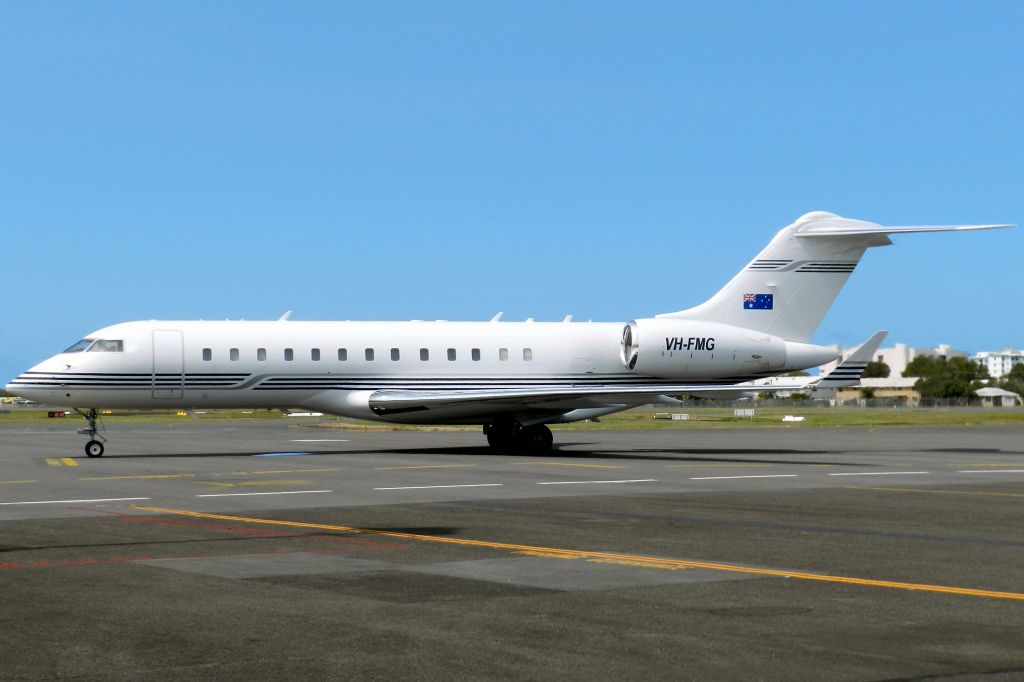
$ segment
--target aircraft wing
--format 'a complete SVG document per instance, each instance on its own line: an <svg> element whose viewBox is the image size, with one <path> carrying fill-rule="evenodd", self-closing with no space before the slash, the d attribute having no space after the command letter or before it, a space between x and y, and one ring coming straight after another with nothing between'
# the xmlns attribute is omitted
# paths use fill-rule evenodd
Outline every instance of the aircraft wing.
<svg viewBox="0 0 1024 682"><path fill-rule="evenodd" d="M750 384L717 385L713 384L661 384L654 384L569 386L474 390L450 390L444 391L384 389L376 391L368 397L370 409L380 415L395 414L448 407L478 405L520 407L525 409L575 405L582 403L591 405L633 403L641 404L652 398L705 392L712 388L716 393L735 393L740 395L750 392ZM772 388L784 390L796 390L803 387L795 384L789 386L780 385Z"/></svg>
<svg viewBox="0 0 1024 682"><path fill-rule="evenodd" d="M878 348L887 335L887 331L879 330L857 348L844 360L826 375L809 385L818 388L836 388L854 386L859 383L868 363L870 362Z"/></svg>

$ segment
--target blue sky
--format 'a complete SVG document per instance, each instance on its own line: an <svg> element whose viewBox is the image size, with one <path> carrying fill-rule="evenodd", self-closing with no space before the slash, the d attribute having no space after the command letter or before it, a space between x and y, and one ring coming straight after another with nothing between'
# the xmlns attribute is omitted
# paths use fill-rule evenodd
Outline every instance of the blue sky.
<svg viewBox="0 0 1024 682"><path fill-rule="evenodd" d="M0 339L0 377L9 377L98 327L130 319L273 318L292 308L296 319L486 319L502 309L508 318L620 320L689 307L713 293L782 227L809 210L826 210L886 224L1024 223L1024 46L1024 4L1015 2L701 3L496 2L434 3L179 3L3 3L0 8L0 213L4 278ZM1024 343L1020 300L1024 228L987 233L904 237L867 255L815 337L818 342L855 344L880 327L913 346L945 342L973 351Z"/></svg>

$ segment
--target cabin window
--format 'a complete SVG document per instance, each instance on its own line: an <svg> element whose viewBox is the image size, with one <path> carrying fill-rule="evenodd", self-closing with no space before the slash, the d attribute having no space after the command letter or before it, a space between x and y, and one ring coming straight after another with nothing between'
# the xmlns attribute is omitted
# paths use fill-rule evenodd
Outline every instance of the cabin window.
<svg viewBox="0 0 1024 682"><path fill-rule="evenodd" d="M212 349L208 348L202 348L202 357L203 361L212 361Z"/></svg>
<svg viewBox="0 0 1024 682"><path fill-rule="evenodd" d="M321 357L320 348L313 348L310 352L312 362L313 361L320 361Z"/></svg>
<svg viewBox="0 0 1024 682"><path fill-rule="evenodd" d="M257 361L266 361L267 357L267 352L265 348L257 348Z"/></svg>
<svg viewBox="0 0 1024 682"><path fill-rule="evenodd" d="M337 356L339 361L347 361L347 348L339 348L337 352Z"/></svg>
<svg viewBox="0 0 1024 682"><path fill-rule="evenodd" d="M239 361L239 348L231 348L229 351L229 357L231 361Z"/></svg>
<svg viewBox="0 0 1024 682"><path fill-rule="evenodd" d="M113 340L97 339L88 347L87 352L123 352L123 340Z"/></svg>
<svg viewBox="0 0 1024 682"><path fill-rule="evenodd" d="M94 339L86 338L81 340L74 344L63 352L66 353L72 353L85 351L94 341Z"/></svg>
<svg viewBox="0 0 1024 682"><path fill-rule="evenodd" d="M456 359L456 349L452 348L448 348L450 349L447 349L447 357L448 361L455 361Z"/></svg>
<svg viewBox="0 0 1024 682"><path fill-rule="evenodd" d="M284 348L284 361L294 361L294 353L292 348Z"/></svg>
<svg viewBox="0 0 1024 682"><path fill-rule="evenodd" d="M471 359L474 361L480 361L481 355L480 349L474 347L471 351Z"/></svg>
<svg viewBox="0 0 1024 682"><path fill-rule="evenodd" d="M429 350L426 348L421 348L419 352L419 356L421 361L429 361Z"/></svg>
<svg viewBox="0 0 1024 682"><path fill-rule="evenodd" d="M374 349L370 348L366 348L365 351L365 357L366 361L373 361L374 359Z"/></svg>
<svg viewBox="0 0 1024 682"><path fill-rule="evenodd" d="M398 361L400 358L400 352L398 348L392 348L390 351L390 356L392 361Z"/></svg>
<svg viewBox="0 0 1024 682"><path fill-rule="evenodd" d="M523 361L532 361L533 357L531 348L523 348Z"/></svg>
<svg viewBox="0 0 1024 682"><path fill-rule="evenodd" d="M508 361L509 357L508 348L499 348L499 361Z"/></svg>

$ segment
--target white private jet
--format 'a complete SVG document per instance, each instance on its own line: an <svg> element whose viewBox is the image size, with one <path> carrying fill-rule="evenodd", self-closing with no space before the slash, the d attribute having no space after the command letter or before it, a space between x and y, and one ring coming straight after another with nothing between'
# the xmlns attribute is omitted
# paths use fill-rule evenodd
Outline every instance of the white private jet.
<svg viewBox="0 0 1024 682"><path fill-rule="evenodd" d="M744 394L756 380L825 364L838 358L835 350L808 342L867 248L891 244L890 234L990 229L1009 225L890 227L813 211L781 230L763 251L707 302L693 308L624 323L500 322L500 314L488 322L340 322L262 321L135 321L102 328L12 380L6 391L42 404L71 406L88 420L86 455L102 457L105 439L97 430L98 408L303 408L348 417L414 424L481 424L490 446L545 451L553 444L547 424L572 422L617 412L641 404L676 401L672 396ZM799 382L772 388L804 388Z"/></svg>

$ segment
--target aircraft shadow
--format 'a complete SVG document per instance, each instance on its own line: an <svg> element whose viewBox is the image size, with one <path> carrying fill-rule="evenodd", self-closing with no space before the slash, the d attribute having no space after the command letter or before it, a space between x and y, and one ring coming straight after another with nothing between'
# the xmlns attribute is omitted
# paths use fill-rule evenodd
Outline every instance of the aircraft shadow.
<svg viewBox="0 0 1024 682"><path fill-rule="evenodd" d="M411 455L439 455L473 457L490 457L499 456L543 459L553 457L587 460L591 459L606 460L720 463L783 464L858 466L871 466L861 462L845 462L796 459L802 455L807 456L837 454L850 454L844 451L814 450L801 450L781 448L749 448L745 449L723 448L666 448L592 451L584 450L563 450L557 447L550 453L539 454L510 451L503 453L497 452L486 446L444 447L308 450L301 457L313 457L333 455L373 455L388 454ZM250 457L263 456L269 459L273 457L271 452L237 452L125 454L108 456L110 459L133 458L177 458ZM589 444L573 443L572 448L578 448Z"/></svg>
<svg viewBox="0 0 1024 682"><path fill-rule="evenodd" d="M1013 455L1024 455L1024 451L1016 451L1006 450L999 448L932 448L928 449L917 450L917 452L933 452L942 453L965 454L990 454Z"/></svg>
<svg viewBox="0 0 1024 682"><path fill-rule="evenodd" d="M172 545L189 545L261 540L259 541L292 539L313 536L321 533L294 533L286 535L254 535L242 537L221 537L198 539L168 540L148 540L117 542L48 545L30 545L14 546L10 545L0 546L0 553L48 550L59 549L88 549L128 547ZM61 559L53 559L55 563Z"/></svg>

